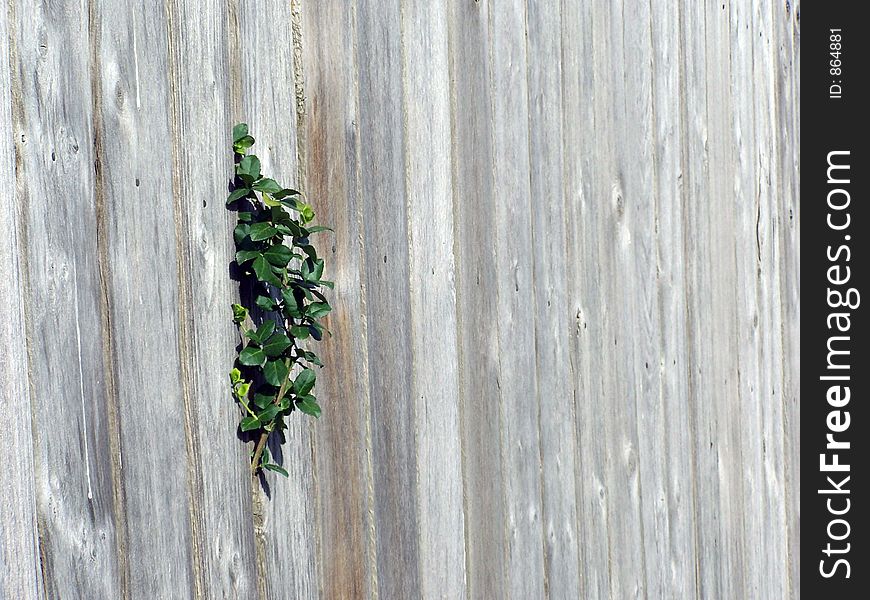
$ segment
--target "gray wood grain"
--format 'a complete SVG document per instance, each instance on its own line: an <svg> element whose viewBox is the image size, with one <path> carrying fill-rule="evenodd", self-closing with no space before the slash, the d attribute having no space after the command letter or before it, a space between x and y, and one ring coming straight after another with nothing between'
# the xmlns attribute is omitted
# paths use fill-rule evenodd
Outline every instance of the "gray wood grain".
<svg viewBox="0 0 870 600"><path fill-rule="evenodd" d="M534 352L518 351L535 347L534 286L532 231L533 199L530 191L529 102L525 1L504 3L489 15L491 35L492 136L494 149L493 162L495 212L495 238L498 347L517 350L499 352L497 385L504 399L500 416L502 462L500 466L504 474L505 522L508 548L506 571L508 595L517 598L534 598L544 596L544 522L541 471L541 444L539 434L540 406L531 400L537 397L538 385Z"/></svg>
<svg viewBox="0 0 870 600"><path fill-rule="evenodd" d="M657 288L657 337L658 351L648 361L650 368L659 372L658 387L650 401L658 405L643 410L650 420L646 426L659 438L646 447L642 465L645 473L655 473L655 479L644 487L648 502L644 508L653 515L653 527L645 542L645 554L651 594L657 597L693 597L696 593L696 551L692 452L685 449L691 448L688 373L686 306L686 256L684 250L685 226L683 218L683 189L682 140L684 125L682 121L680 79L681 41L679 29L680 9L675 3L655 2L650 5L650 44L653 57L651 76L652 146L650 150L653 162L655 243L655 284ZM656 464L662 465L662 473L656 473Z"/></svg>
<svg viewBox="0 0 870 600"><path fill-rule="evenodd" d="M507 567L504 559L508 554L501 439L501 395L499 389L499 343L497 323L498 309L496 297L497 267L493 238L495 234L495 203L493 178L492 99L490 55L489 12L487 3L451 2L449 16L453 167L454 252L456 263L457 334L459 370L458 400L462 440L467 576L467 593L470 598L507 597L509 593Z"/></svg>
<svg viewBox="0 0 870 600"><path fill-rule="evenodd" d="M321 254L328 258L328 277L335 280L335 291L329 295L333 311L324 322L333 335L325 338L317 348L327 365L318 375L317 392L324 414L314 427L317 486L317 509L320 516L319 554L321 595L326 598L373 598L377 592L374 528L374 489L372 480L369 387L365 311L362 209L359 184L360 148L356 79L355 14L336 3L315 3L304 6L303 38L306 106L304 133L306 141L307 191L321 221L335 229L335 234L322 234L316 242Z"/></svg>
<svg viewBox="0 0 870 600"><path fill-rule="evenodd" d="M0 523L0 600L30 600L44 597L41 579L36 521L37 517L33 472L34 468L31 413L32 409L28 375L27 345L22 335L25 319L23 302L24 291L22 251L24 247L19 229L19 197L14 191L7 196L0 209L0 231L4 232L0 247L0 261L6 268L0 287L0 368L5 375L0 386L0 431L4 432L0 447L0 460L4 466L0 474L0 502L5 508ZM16 158L13 140L18 128L13 125L12 104L12 71L10 67L10 35L9 12L0 10L0 130L4 131L0 144L0 178L12 188L16 179ZM18 92L15 103L22 101Z"/></svg>
<svg viewBox="0 0 870 600"><path fill-rule="evenodd" d="M239 44L237 50L240 68L241 111L236 120L247 121L257 142L252 150L261 159L263 173L290 187L306 189L299 175L300 165L297 153L297 136L296 89L294 73L294 53L298 32L293 31L293 16L291 2L260 4L241 2L239 6ZM298 412L288 420L284 448L271 439L269 447L275 460L284 465L289 474L289 481L274 475L260 477L266 487L256 485L263 511L262 535L265 552L266 597L275 599L315 597L318 589L317 520L311 427L315 426L310 418ZM285 35L280 43L276 43L275 26L284 23Z"/></svg>
<svg viewBox="0 0 870 600"><path fill-rule="evenodd" d="M111 378L111 357L102 341L106 328L105 280L101 274L106 257L100 252L95 173L94 124L88 17L78 3L59 2L37 6L27 1L13 6L14 92L17 198L20 207L22 256L26 282L21 301L24 306L30 377L36 498L42 581L47 598L122 597L123 557L116 542L123 539L123 520L117 500L117 458L110 450L110 438L118 435Z"/></svg>
<svg viewBox="0 0 870 600"><path fill-rule="evenodd" d="M100 220L99 240L101 253L105 253L105 285L108 308L108 340L111 350L115 394L120 425L119 445L126 534L123 543L129 574L125 592L131 597L193 597L201 593L200 562L191 521L194 490L186 466L187 445L184 435L166 437L167 431L184 431L176 412L184 404L176 303L179 296L175 228L167 226L167 215L173 215L173 176L150 151L165 145L171 137L166 21L158 18L137 19L137 8L98 2L95 12L97 26L94 43L96 94L97 209Z"/></svg>
<svg viewBox="0 0 870 600"><path fill-rule="evenodd" d="M570 320L565 276L566 265L566 242L563 186L561 65L549 57L561 57L561 14L559 5L549 7L529 2L527 13L529 148L531 159L530 189L532 224L535 342L540 431L545 569L544 578L545 590L555 597L569 597L579 586L579 572L574 464L576 454L575 407L572 366L563 334Z"/></svg>
<svg viewBox="0 0 870 600"><path fill-rule="evenodd" d="M402 21L404 98L405 174L407 195L411 325L410 340L413 363L412 395L416 413L416 485L418 498L419 548L418 558L422 597L460 599L466 596L464 520L459 416L456 392L459 383L454 253L454 218L450 116L450 84L446 4L419 0L403 2Z"/></svg>
<svg viewBox="0 0 870 600"><path fill-rule="evenodd" d="M179 416L183 410L187 448L184 466L189 476L190 511L197 596L240 598L254 596L259 585L254 538L249 450L237 438L239 411L228 391L228 373L234 363L237 332L231 320L230 304L238 299L238 285L229 278L229 264L235 252L231 233L236 221L224 207L228 184L232 176L231 139L232 82L239 77L228 57L230 32L224 3L199 3L169 2L166 7L168 27L171 127L172 168L177 271L180 296L177 301L179 329L177 336L181 356L184 403L175 410Z"/></svg>
<svg viewBox="0 0 870 600"><path fill-rule="evenodd" d="M587 320L593 345L602 354L602 364L592 377L600 377L600 389L592 397L608 398L601 412L604 464L602 484L607 514L609 593L614 597L637 598L646 595L646 566L644 560L644 532L638 430L639 360L637 345L645 334L639 315L637 299L638 284L633 281L635 264L634 228L650 224L641 222L635 213L648 199L648 194L634 183L639 170L648 167L636 145L638 124L631 119L632 101L628 70L632 57L627 53L625 28L627 21L621 5L612 2L604 11L593 11L593 38L596 75L595 92L594 136L598 157L590 202L597 204L598 225L589 235L597 247L593 262L597 262L597 307ZM585 435L595 435L586 427Z"/></svg>
<svg viewBox="0 0 870 600"><path fill-rule="evenodd" d="M401 24L399 1L377 2L362 0L357 4L357 31L358 83L361 146L360 189L363 203L366 311L377 554L378 593L385 598L418 597L422 591L418 560L418 500L416 488L415 405L412 398L412 351L410 342L409 265L407 197L404 178L405 154L402 131L403 122Z"/></svg>
<svg viewBox="0 0 870 600"><path fill-rule="evenodd" d="M696 520L699 569L699 594L703 597L746 596L747 570L740 516L744 509L744 483L737 465L743 464L743 449L730 405L738 398L738 337L729 333L737 316L733 296L737 283L735 256L727 249L733 247L735 232L735 211L730 188L733 178L728 154L733 143L727 123L733 100L728 91L729 69L725 18L719 5L686 7L684 14L685 39L692 42L685 52L685 72L687 134L685 154L688 158L688 197L707 199L686 207L686 226L692 239L687 243L689 334L695 449Z"/></svg>
<svg viewBox="0 0 870 600"><path fill-rule="evenodd" d="M800 401L800 171L800 1L796 0L778 8L771 7L773 26L773 41L777 49L773 72L776 76L776 115L770 124L778 134L777 154L778 185L772 189L778 204L770 208L777 219L776 231L781 237L777 263L781 265L780 276L780 299L782 310L780 317L782 374L781 393L783 416L783 469L782 480L784 505L779 508L783 511L787 530L787 592L790 597L800 597Z"/></svg>
<svg viewBox="0 0 870 600"><path fill-rule="evenodd" d="M2 494L0 597L51 598L519 597L658 598L799 598L799 90L799 3L630 3L419 1L169 3L143 7L119 0L41 3L13 0L0 15L0 173L14 183L14 200L0 208L0 255L9 267L0 288L4 418ZM292 476L250 481L248 447L237 439L238 412L225 384L237 343L228 308L240 292L229 276L234 216L223 205L232 168L228 132L237 119L250 123L265 171L306 191L321 221L337 230L315 240L335 283L318 387L323 418L293 418L281 460Z"/></svg>
<svg viewBox="0 0 870 600"><path fill-rule="evenodd" d="M664 398L661 391L663 371L680 373L673 360L665 368L660 333L670 324L680 324L681 314L672 312L674 303L667 304L668 313L661 314L661 265L659 243L673 249L681 246L681 237L663 238L665 232L655 227L661 198L656 194L656 111L654 81L659 77L666 81L667 74L675 71L673 64L661 71L651 69L645 58L652 56L653 28L649 5L628 5L615 17L622 34L622 81L617 86L617 159L625 208L622 223L630 276L623 284L633 331L622 329L620 343L625 339L631 346L620 351L631 358L624 368L632 370L632 395L635 399L638 473L641 525L639 543L642 549L642 592L626 590L631 594L660 598L675 594L680 589L690 589L692 578L683 567L679 582L673 582L672 560L661 560L663 546L670 555L671 511L667 510L667 485L674 467L676 476L685 476L688 472L686 453L679 453L670 461L660 460L667 455L666 438L669 418L687 432L687 421L665 412L669 400L686 401L675 389ZM664 113L670 125L678 124L678 112ZM671 143L671 170L675 167L673 157L678 147ZM681 556L680 560L691 560L690 556ZM672 228L665 231L674 236ZM677 29L672 21L670 30Z"/></svg>
<svg viewBox="0 0 870 600"><path fill-rule="evenodd" d="M596 102L593 90L606 89L601 79L608 71L601 59L600 40L595 34L596 13L591 3L562 2L563 83L563 149L565 153L563 179L565 194L567 235L566 242L568 293L572 303L570 309L570 357L574 370L574 387L576 410L574 426L577 432L578 454L575 464L578 522L578 546L580 561L580 597L610 597L610 540L608 528L608 505L605 485L607 445L603 433L603 413L597 402L585 402L584 398L602 398L601 370L606 368L599 351L600 325L603 303L599 290L603 276L599 264L597 231L607 204L597 199L608 182L601 172L602 127L601 102Z"/></svg>

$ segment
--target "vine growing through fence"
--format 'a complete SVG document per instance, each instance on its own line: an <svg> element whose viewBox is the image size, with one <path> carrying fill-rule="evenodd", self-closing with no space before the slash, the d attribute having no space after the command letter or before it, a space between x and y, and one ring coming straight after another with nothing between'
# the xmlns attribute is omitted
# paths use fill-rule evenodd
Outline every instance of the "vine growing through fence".
<svg viewBox="0 0 870 600"><path fill-rule="evenodd" d="M243 412L240 429L253 435L256 443L252 452L251 473L264 469L287 475L287 471L271 459L267 444L270 435L278 435L281 444L285 443L286 419L296 410L315 417L320 417L321 409L313 392L316 382L316 367L324 366L319 357L305 345L306 339L320 341L326 331L320 320L332 310L322 288L333 288L333 283L323 279L324 263L311 243L310 236L330 228L312 224L315 215L312 208L297 190L284 187L271 178L262 177L260 160L248 151L255 142L244 122L233 127L233 152L236 159L234 185L226 203L238 207L238 223L234 231L236 250L235 261L251 291L251 301L233 305L233 318L238 327L241 340L237 363L230 373L232 392Z"/></svg>

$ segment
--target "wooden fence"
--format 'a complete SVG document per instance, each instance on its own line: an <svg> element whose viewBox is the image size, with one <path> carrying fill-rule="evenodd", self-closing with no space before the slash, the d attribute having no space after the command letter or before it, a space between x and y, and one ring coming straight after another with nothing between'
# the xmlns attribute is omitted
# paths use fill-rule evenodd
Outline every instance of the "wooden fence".
<svg viewBox="0 0 870 600"><path fill-rule="evenodd" d="M0 597L9 599L348 598L799 598L799 3L750 1L254 0L136 2L117 0L10 0L0 11L0 255L4 270L0 288L0 507ZM231 125L248 121L266 170L302 187L336 235L320 239L336 287L319 388L325 416L293 420L283 458L290 479L269 475L264 491L247 476L249 450L235 436L239 415L227 389L236 341L229 308L239 291L229 276L234 216L225 209Z"/></svg>

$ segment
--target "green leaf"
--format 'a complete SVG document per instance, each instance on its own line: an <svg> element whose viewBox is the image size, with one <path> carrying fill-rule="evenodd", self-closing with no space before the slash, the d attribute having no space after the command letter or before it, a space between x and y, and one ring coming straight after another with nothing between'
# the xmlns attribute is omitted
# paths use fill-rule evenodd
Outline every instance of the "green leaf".
<svg viewBox="0 0 870 600"><path fill-rule="evenodd" d="M270 357L275 357L281 355L292 343L290 339L283 333L275 333L266 343L262 345L262 349L265 354Z"/></svg>
<svg viewBox="0 0 870 600"><path fill-rule="evenodd" d="M275 200L267 193L263 192L262 194L262 198L265 205L273 208L282 206L280 202Z"/></svg>
<svg viewBox="0 0 870 600"><path fill-rule="evenodd" d="M321 409L313 396L303 396L296 401L296 405L299 410L304 413L318 418L321 416Z"/></svg>
<svg viewBox="0 0 870 600"><path fill-rule="evenodd" d="M233 128L232 132L233 138L234 143L239 141L244 137L248 135L249 131L249 126L245 123L237 123Z"/></svg>
<svg viewBox="0 0 870 600"><path fill-rule="evenodd" d="M307 394L314 386L316 381L316 374L313 370L306 368L299 373L294 381L293 388L294 393L300 396Z"/></svg>
<svg viewBox="0 0 870 600"><path fill-rule="evenodd" d="M265 464L264 463L263 468L280 474L285 477L289 477L289 473L285 469L278 465L273 463Z"/></svg>
<svg viewBox="0 0 870 600"><path fill-rule="evenodd" d="M259 251L247 250L243 250L236 253L236 260L237 264L241 265L262 255Z"/></svg>
<svg viewBox="0 0 870 600"><path fill-rule="evenodd" d="M272 264L279 267L286 267L292 258L292 250L286 246L280 244L276 244L267 249L263 254L266 259Z"/></svg>
<svg viewBox="0 0 870 600"><path fill-rule="evenodd" d="M233 147L234 152L241 155L245 155L247 149L254 145L255 140L252 136L248 135L238 140L239 141L234 142Z"/></svg>
<svg viewBox="0 0 870 600"><path fill-rule="evenodd" d="M302 248L303 250L309 257L312 261L316 261L318 259L317 255L316 250L313 245L304 245Z"/></svg>
<svg viewBox="0 0 870 600"><path fill-rule="evenodd" d="M247 345L239 354L239 361L242 365L251 366L256 366L260 367L264 365L267 359L266 355L261 349Z"/></svg>
<svg viewBox="0 0 870 600"><path fill-rule="evenodd" d="M309 227L307 229L308 233L316 233L324 231L334 231L331 227L321 226L317 225L319 226L315 226Z"/></svg>
<svg viewBox="0 0 870 600"><path fill-rule="evenodd" d="M248 316L248 312L246 308L239 304L235 303L232 304L233 316L234 323L239 324L243 322Z"/></svg>
<svg viewBox="0 0 870 600"><path fill-rule="evenodd" d="M257 416L258 420L262 423L268 423L272 421L280 410L278 406L274 404L270 404L263 409Z"/></svg>
<svg viewBox="0 0 870 600"><path fill-rule="evenodd" d="M277 304L270 296L265 296L259 295L255 302L257 306L265 311L273 311L277 308Z"/></svg>
<svg viewBox="0 0 870 600"><path fill-rule="evenodd" d="M256 155L247 155L237 164L237 171L240 178L250 185L260 178L260 173L261 165L260 161Z"/></svg>
<svg viewBox="0 0 870 600"><path fill-rule="evenodd" d="M251 225L247 223L239 223L234 229L234 240L237 245L241 243L247 236L249 232Z"/></svg>
<svg viewBox="0 0 870 600"><path fill-rule="evenodd" d="M292 228L295 224L292 218L280 204L277 206L271 206L271 219L274 225L285 225L288 227ZM293 230L291 229L291 234Z"/></svg>
<svg viewBox="0 0 870 600"><path fill-rule="evenodd" d="M313 318L320 318L324 316L329 313L332 309L328 303L324 302L316 302L309 305L306 311L307 315Z"/></svg>
<svg viewBox="0 0 870 600"><path fill-rule="evenodd" d="M253 216L251 212L243 211L242 211L238 213L238 219L240 222L244 222L246 223L250 222Z"/></svg>
<svg viewBox="0 0 870 600"><path fill-rule="evenodd" d="M303 223L307 223L313 220L315 216L313 209L309 204L302 202L297 202L297 209L302 217Z"/></svg>
<svg viewBox="0 0 870 600"><path fill-rule="evenodd" d="M315 259L315 266L314 270L312 274L315 280L319 281L323 274L324 268L324 263L323 259Z"/></svg>
<svg viewBox="0 0 870 600"><path fill-rule="evenodd" d="M229 204L247 196L252 191L247 188L238 188L231 192L229 195L226 203Z"/></svg>
<svg viewBox="0 0 870 600"><path fill-rule="evenodd" d="M301 196L301 192L293 189L285 188L273 194L275 198L280 200L289 196Z"/></svg>
<svg viewBox="0 0 870 600"><path fill-rule="evenodd" d="M274 332L276 328L276 321L269 319L263 322L258 329L256 333L256 341L262 345Z"/></svg>
<svg viewBox="0 0 870 600"><path fill-rule="evenodd" d="M290 332L293 337L297 339L306 339L309 337L310 333L309 329L305 326L291 326Z"/></svg>
<svg viewBox="0 0 870 600"><path fill-rule="evenodd" d="M254 272L259 280L279 286L281 283L273 272L271 267L267 260L262 255L254 260L253 265Z"/></svg>
<svg viewBox="0 0 870 600"><path fill-rule="evenodd" d="M262 426L260 421L256 417L248 416L241 420L241 431L245 432L248 431L258 429Z"/></svg>
<svg viewBox="0 0 870 600"><path fill-rule="evenodd" d="M324 267L324 263L323 259L319 259L313 260L309 259L304 262L301 270L303 278L309 282L318 283L323 273Z"/></svg>
<svg viewBox="0 0 870 600"><path fill-rule="evenodd" d="M271 238L278 233L278 230L273 227L269 222L261 222L250 225L249 234L252 241L260 241Z"/></svg>
<svg viewBox="0 0 870 600"><path fill-rule="evenodd" d="M323 367L323 363L322 362L317 355L313 352L307 351L303 351L302 355L304 359L313 364L318 366Z"/></svg>
<svg viewBox="0 0 870 600"><path fill-rule="evenodd" d="M319 284L327 287L331 289L334 289L334 282L332 281L325 280L321 280L320 279Z"/></svg>
<svg viewBox="0 0 870 600"><path fill-rule="evenodd" d="M288 368L283 359L269 360L263 368L264 379L271 385L278 387L282 384L289 371Z"/></svg>
<svg viewBox="0 0 870 600"><path fill-rule="evenodd" d="M253 189L262 192L269 194L274 194L280 192L282 188L275 180L268 178L263 178L252 185Z"/></svg>
<svg viewBox="0 0 870 600"><path fill-rule="evenodd" d="M317 341L321 341L322 337L322 329L319 325L315 323L310 323L308 327L311 337Z"/></svg>
<svg viewBox="0 0 870 600"><path fill-rule="evenodd" d="M233 368L229 374L231 382L234 386L240 382L241 378L241 374L238 368Z"/></svg>
<svg viewBox="0 0 870 600"><path fill-rule="evenodd" d="M244 382L239 385L235 390L236 397L241 400L245 398L249 391L251 383L249 382Z"/></svg>
<svg viewBox="0 0 870 600"><path fill-rule="evenodd" d="M276 396L256 393L253 400L255 405L260 408L264 408L269 405L274 403Z"/></svg>

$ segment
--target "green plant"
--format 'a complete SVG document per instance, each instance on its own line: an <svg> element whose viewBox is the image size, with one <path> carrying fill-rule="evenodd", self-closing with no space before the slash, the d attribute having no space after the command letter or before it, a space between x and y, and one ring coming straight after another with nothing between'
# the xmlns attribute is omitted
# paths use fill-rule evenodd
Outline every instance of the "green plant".
<svg viewBox="0 0 870 600"><path fill-rule="evenodd" d="M331 229L313 224L314 212L298 191L282 187L274 179L262 177L260 159L247 151L256 141L248 134L248 125L241 123L233 127L233 150L236 161L234 185L226 203L238 206L238 223L234 231L236 250L235 261L250 292L242 294L243 303L233 305L233 318L239 329L241 340L237 363L230 373L232 392L243 411L240 429L253 435L256 443L252 452L251 470L254 474L261 468L287 475L286 470L271 461L266 443L273 432L285 443L286 418L295 410L316 417L322 412L313 393L316 380L315 368L324 366L317 355L300 344L305 339L321 340L325 330L319 320L332 310L321 288L333 286L332 282L323 280L324 262L308 239L312 234ZM254 299L248 306L243 305L247 294Z"/></svg>

